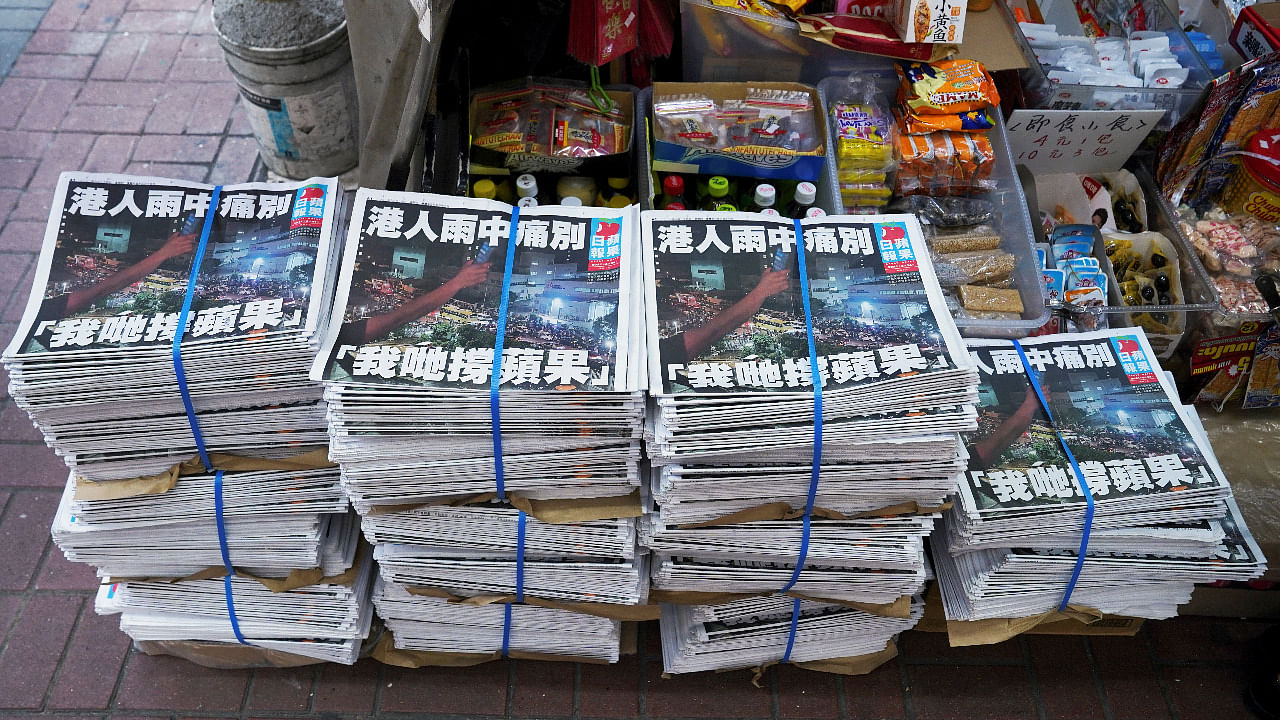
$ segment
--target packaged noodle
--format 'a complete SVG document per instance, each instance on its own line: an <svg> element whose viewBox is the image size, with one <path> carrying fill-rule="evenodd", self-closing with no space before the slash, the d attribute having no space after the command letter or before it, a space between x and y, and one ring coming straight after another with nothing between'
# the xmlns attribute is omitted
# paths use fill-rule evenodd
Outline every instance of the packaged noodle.
<svg viewBox="0 0 1280 720"><path fill-rule="evenodd" d="M956 115L967 112L985 110L1000 103L1000 99L993 80L981 63L973 60L955 59L930 63L919 61L901 61L895 66L902 82L902 100L913 114L920 115Z"/></svg>

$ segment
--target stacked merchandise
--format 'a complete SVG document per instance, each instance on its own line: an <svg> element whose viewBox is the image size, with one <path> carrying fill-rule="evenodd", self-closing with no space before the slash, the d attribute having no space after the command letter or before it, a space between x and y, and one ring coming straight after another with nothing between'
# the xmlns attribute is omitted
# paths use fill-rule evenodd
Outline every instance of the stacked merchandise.
<svg viewBox="0 0 1280 720"><path fill-rule="evenodd" d="M492 201L416 194L361 191L356 198L334 318L312 376L326 383L332 450L381 568L373 599L399 649L486 654L507 651L617 660L620 622L564 610L564 604L593 603L596 607L643 604L647 589L647 566L635 549L635 517L640 515L641 421L644 413L640 305L634 294L640 270L632 258L632 211L559 207L522 209L512 228L513 207ZM527 605L483 604L497 596L513 596Z"/></svg>
<svg viewBox="0 0 1280 720"><path fill-rule="evenodd" d="M197 578L186 582L118 583L100 610L122 613L122 627L137 639L250 642L314 657L353 662L371 621L368 594L372 563L357 564L358 528L348 511L338 475L324 457L324 434L316 434L320 389L304 376L327 318L337 262L332 235L338 186L329 180L224 187L124 176L64 174L59 183L30 302L18 333L4 355L14 397L73 469L54 522L54 539L70 559L95 565L102 577ZM278 608L302 604L315 610L307 622L282 620ZM293 588L275 595L253 577L276 589Z"/></svg>
<svg viewBox="0 0 1280 720"><path fill-rule="evenodd" d="M1176 616L1178 605L1189 601L1193 584L1254 578L1265 570L1265 560L1243 522L1208 441L1193 412L1179 403L1173 383L1162 373L1141 329L1125 328L1024 340L1018 348L1010 341L969 341L982 377L979 430L966 437L970 458L957 501L944 517L945 532L932 536L933 554L949 620L1027 617L1076 604L1107 613L1153 618Z"/></svg>
<svg viewBox="0 0 1280 720"><path fill-rule="evenodd" d="M905 216L822 218L791 222L738 213L645 213L644 217L650 384L656 394L649 428L653 494L660 506L642 525L643 543L652 551L654 595L672 603L662 609L665 665L669 672L748 666L787 657L794 610L797 618L790 660L855 656L883 649L893 635L915 624L926 573L922 541L938 516L934 511L953 489L953 471L964 464L958 432L975 427L976 376L943 304L915 218ZM727 604L678 607L706 592L738 595ZM773 595L780 590L793 590L811 603ZM796 253L796 227L802 228L805 253ZM820 403L813 382L815 372L821 377Z"/></svg>

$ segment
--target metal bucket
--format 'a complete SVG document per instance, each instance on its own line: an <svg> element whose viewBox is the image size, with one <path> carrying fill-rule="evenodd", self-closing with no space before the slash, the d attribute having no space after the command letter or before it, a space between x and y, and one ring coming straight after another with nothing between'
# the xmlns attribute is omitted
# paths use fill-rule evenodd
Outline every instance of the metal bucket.
<svg viewBox="0 0 1280 720"><path fill-rule="evenodd" d="M321 37L301 45L283 48L250 47L236 42L217 30L227 63L238 85L245 110L259 146L261 156L269 169L282 176L299 179L315 176L336 176L354 167L359 158L357 94L345 19L341 24Z"/></svg>

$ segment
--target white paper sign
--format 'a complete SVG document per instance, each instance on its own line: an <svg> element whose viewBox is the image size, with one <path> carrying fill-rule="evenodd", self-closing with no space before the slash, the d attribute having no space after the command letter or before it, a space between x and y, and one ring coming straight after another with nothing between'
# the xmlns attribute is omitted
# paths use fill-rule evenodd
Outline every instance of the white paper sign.
<svg viewBox="0 0 1280 720"><path fill-rule="evenodd" d="M1165 110L1050 110L1020 109L1013 111L1006 124L1014 164L1026 165L1033 173L1099 173L1119 170L1159 121Z"/></svg>

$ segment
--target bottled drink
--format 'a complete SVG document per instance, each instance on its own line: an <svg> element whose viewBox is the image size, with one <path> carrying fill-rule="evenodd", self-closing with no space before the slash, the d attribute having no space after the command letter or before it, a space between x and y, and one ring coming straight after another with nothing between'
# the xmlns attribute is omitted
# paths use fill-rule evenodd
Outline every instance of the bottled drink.
<svg viewBox="0 0 1280 720"><path fill-rule="evenodd" d="M817 218L824 217L827 215L826 211L819 207L811 207L806 210L805 215L806 218Z"/></svg>
<svg viewBox="0 0 1280 720"><path fill-rule="evenodd" d="M715 211L724 212L734 212L739 211L737 207L731 204L726 202L720 204L715 207Z"/></svg>
<svg viewBox="0 0 1280 720"><path fill-rule="evenodd" d="M781 217L781 213L774 208L770 207L764 209L760 211L760 214L771 217Z"/></svg>
<svg viewBox="0 0 1280 720"><path fill-rule="evenodd" d="M686 210L685 205L679 202L671 202L667 204L661 209L668 210Z"/></svg>
<svg viewBox="0 0 1280 720"><path fill-rule="evenodd" d="M626 207L632 203L630 188L630 179L626 177L608 177L606 181L606 187L602 190L597 198L597 205L602 207L619 208Z"/></svg>
<svg viewBox="0 0 1280 720"><path fill-rule="evenodd" d="M677 174L672 174L664 177L662 184L662 195L658 206L666 208L669 204L680 204L682 208L688 204L685 201L685 189L684 178Z"/></svg>
<svg viewBox="0 0 1280 720"><path fill-rule="evenodd" d="M472 197L491 200L496 198L496 185L491 179L482 179L475 182L472 187Z"/></svg>
<svg viewBox="0 0 1280 720"><path fill-rule="evenodd" d="M759 212L767 208L772 208L776 200L776 190L773 185L766 183L760 183L755 189L753 196L744 209L749 212Z"/></svg>
<svg viewBox="0 0 1280 720"><path fill-rule="evenodd" d="M584 206L594 202L596 195L596 185L594 180L588 177L578 176L565 176L558 181L556 191L561 201L564 205L564 200L570 197L576 197Z"/></svg>
<svg viewBox="0 0 1280 720"><path fill-rule="evenodd" d="M519 198L536 198L538 194L538 186L536 178L531 174L522 174L515 179L516 193Z"/></svg>
<svg viewBox="0 0 1280 720"><path fill-rule="evenodd" d="M807 210L816 200L816 188L812 183L806 182L799 182L796 187L793 200L790 204L787 209L786 215L794 219L799 219L804 218Z"/></svg>
<svg viewBox="0 0 1280 720"><path fill-rule="evenodd" d="M724 204L728 202L729 187L729 182L727 178L723 176L714 176L709 179L707 189L707 196L702 202L698 208L702 210L717 210L719 205Z"/></svg>
<svg viewBox="0 0 1280 720"><path fill-rule="evenodd" d="M584 205L581 199L575 196L568 196L563 198L562 197L560 204L567 207L580 207Z"/></svg>
<svg viewBox="0 0 1280 720"><path fill-rule="evenodd" d="M536 197L528 196L526 197L522 197L518 200L517 205L522 208L530 208L539 206Z"/></svg>

